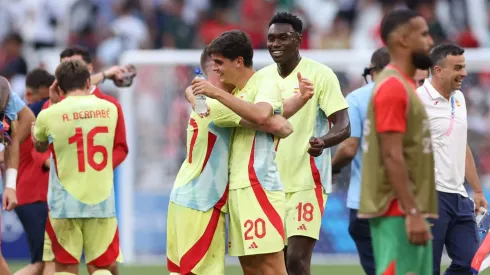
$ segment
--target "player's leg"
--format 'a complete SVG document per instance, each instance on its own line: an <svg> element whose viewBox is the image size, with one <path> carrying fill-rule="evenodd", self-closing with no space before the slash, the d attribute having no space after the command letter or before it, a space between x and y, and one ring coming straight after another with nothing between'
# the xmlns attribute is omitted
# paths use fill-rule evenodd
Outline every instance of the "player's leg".
<svg viewBox="0 0 490 275"><path fill-rule="evenodd" d="M375 271L374 258L372 246L371 233L369 225L369 221L366 219L361 219L356 216L358 211L354 209L350 209L349 229L349 233L356 245L358 252L361 264L363 268L366 275L375 275Z"/></svg>
<svg viewBox="0 0 490 275"><path fill-rule="evenodd" d="M441 261L442 256L444 247L446 240L448 228L452 222L453 217L455 213L452 203L450 194L441 192L438 192L438 211L439 217L436 219L430 219L431 230L433 237L433 275L440 275Z"/></svg>
<svg viewBox="0 0 490 275"><path fill-rule="evenodd" d="M239 257L243 270L245 274L273 274L278 275L287 274L285 264L283 251L284 245L284 234L283 218L285 211L285 194L281 191L266 191L259 185L255 185L251 187L234 190L230 190L229 205L230 219L229 250L229 255Z"/></svg>
<svg viewBox="0 0 490 275"><path fill-rule="evenodd" d="M31 263L22 269L15 273L15 275L27 275L42 274L44 267L43 257L45 233L45 229L48 212L47 203L43 202L34 203L18 206L15 210L25 230L26 235L31 258Z"/></svg>
<svg viewBox="0 0 490 275"><path fill-rule="evenodd" d="M205 212L196 210L169 202L168 210L167 227L167 267L169 271L174 273L203 275L208 274L224 275L225 257L226 226L225 213L220 211L219 207L215 207ZM221 200L223 204L217 203L222 206L226 202L227 194L225 194Z"/></svg>
<svg viewBox="0 0 490 275"><path fill-rule="evenodd" d="M83 250L83 236L80 221L79 219L52 218L49 214L46 224L46 231L51 242L52 251L54 255L55 263L55 274L78 274L78 266Z"/></svg>
<svg viewBox="0 0 490 275"><path fill-rule="evenodd" d="M323 191L322 186L313 189L295 192L287 195L288 199L286 203L286 215L285 220L288 251L286 256L287 260L287 269L290 275L295 275L310 274L311 259L314 247L319 237L323 214L325 207L327 196Z"/></svg>
<svg viewBox="0 0 490 275"><path fill-rule="evenodd" d="M0 249L0 274L11 274L7 263Z"/></svg>
<svg viewBox="0 0 490 275"><path fill-rule="evenodd" d="M474 214L474 203L469 198L456 194L450 194L455 196L455 207L457 207L457 211L456 216L451 225L448 229L446 241L446 248L449 256L452 260L451 264L446 271L445 274L449 275L460 274L472 274L471 267L471 263L476 252L479 246L479 236Z"/></svg>
<svg viewBox="0 0 490 275"><path fill-rule="evenodd" d="M117 220L114 216L109 218L91 218L83 219L82 224L82 232L84 241L83 246L86 262L91 274L97 274L110 271L111 266L115 263L120 253L119 236Z"/></svg>
<svg viewBox="0 0 490 275"><path fill-rule="evenodd" d="M54 260L55 260L54 254L52 248L52 244L48 234L46 230L45 233L44 239L43 254L43 259L42 259L44 264L43 273L41 274L46 275L53 275L55 272L55 264Z"/></svg>
<svg viewBox="0 0 490 275"><path fill-rule="evenodd" d="M370 225L372 236L373 249L376 267L376 274L415 274L419 275L432 273L432 244L431 240L426 246L416 246L409 243L406 231L404 217L382 217L370 219Z"/></svg>

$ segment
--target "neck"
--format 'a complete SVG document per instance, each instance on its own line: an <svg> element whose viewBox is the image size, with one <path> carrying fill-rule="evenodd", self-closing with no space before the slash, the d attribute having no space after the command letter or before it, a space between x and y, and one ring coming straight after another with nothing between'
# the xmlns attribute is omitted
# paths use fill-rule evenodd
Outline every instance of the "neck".
<svg viewBox="0 0 490 275"><path fill-rule="evenodd" d="M430 81L435 90L445 98L449 100L451 93L453 92L451 88L450 87L446 87L442 82L437 81L437 79L432 78Z"/></svg>
<svg viewBox="0 0 490 275"><path fill-rule="evenodd" d="M65 97L76 96L84 96L89 95L89 90L83 89L84 90L80 89L75 89L77 90L73 90L65 94Z"/></svg>
<svg viewBox="0 0 490 275"><path fill-rule="evenodd" d="M253 75L255 72L255 71L252 66L251 68L247 68L241 73L240 77L236 83L235 87L241 90L243 89L249 80Z"/></svg>
<svg viewBox="0 0 490 275"><path fill-rule="evenodd" d="M399 70L408 76L412 78L415 76L416 68L413 64L411 60L409 58L392 56L391 59L391 64L398 68Z"/></svg>
<svg viewBox="0 0 490 275"><path fill-rule="evenodd" d="M301 60L301 55L300 57L299 52L293 59L283 64L279 63L277 63L278 67L278 71L281 77L286 77L292 73L292 72L297 66Z"/></svg>

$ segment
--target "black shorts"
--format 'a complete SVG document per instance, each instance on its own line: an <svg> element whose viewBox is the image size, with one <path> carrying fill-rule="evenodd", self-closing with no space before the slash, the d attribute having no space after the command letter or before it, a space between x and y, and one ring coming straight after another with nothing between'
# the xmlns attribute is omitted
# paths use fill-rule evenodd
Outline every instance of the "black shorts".
<svg viewBox="0 0 490 275"><path fill-rule="evenodd" d="M24 228L26 235L30 253L31 257L31 263L42 262L43 260L44 242L45 234L46 222L48 215L48 207L46 202L34 202L36 203L27 204L15 207L15 210Z"/></svg>

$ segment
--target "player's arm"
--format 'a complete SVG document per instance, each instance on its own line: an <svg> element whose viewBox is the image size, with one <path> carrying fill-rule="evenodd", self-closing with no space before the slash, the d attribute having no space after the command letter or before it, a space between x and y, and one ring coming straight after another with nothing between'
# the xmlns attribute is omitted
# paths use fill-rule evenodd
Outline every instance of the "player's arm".
<svg viewBox="0 0 490 275"><path fill-rule="evenodd" d="M113 154L113 168L115 168L121 164L124 161L128 154L128 146L126 136L125 121L124 116L121 105L117 102L114 102L117 108L117 112L118 116L116 125L114 141Z"/></svg>
<svg viewBox="0 0 490 275"><path fill-rule="evenodd" d="M300 93L294 95L288 99L283 102L283 115L287 120L291 117L303 107L314 94L314 86L312 82L308 79L302 77L300 72L298 72L297 75Z"/></svg>
<svg viewBox="0 0 490 275"><path fill-rule="evenodd" d="M192 86L190 86L186 88L185 93L185 97L186 101L188 101L191 105L194 110L195 102L195 98L192 90Z"/></svg>
<svg viewBox="0 0 490 275"><path fill-rule="evenodd" d="M348 111L350 123L351 136L345 140L341 142L337 148L336 152L332 159L332 169L333 173L339 173L341 169L345 166L349 164L356 155L358 151L360 139L362 135L362 121L361 112L359 107L359 103L356 96L352 94L347 96L347 100L349 107Z"/></svg>
<svg viewBox="0 0 490 275"><path fill-rule="evenodd" d="M217 100L229 108L244 119L258 125L262 125L266 123L267 119L273 115L273 108L271 104L264 102L256 101L256 103L252 103L244 101L227 92L220 89L212 85L209 81L195 78L192 83L193 95L202 94Z"/></svg>
<svg viewBox="0 0 490 275"><path fill-rule="evenodd" d="M91 83L91 85L98 85L101 83L106 79L112 79L115 77L121 77L123 73L127 71L124 67L120 66L114 66L109 69L92 75L91 75L90 79Z"/></svg>
<svg viewBox="0 0 490 275"><path fill-rule="evenodd" d="M271 117L267 120L265 124L261 125L255 124L245 120L235 113L230 109L222 104L215 101L209 101L208 104L209 111L209 115L213 117L214 123L219 127L236 127L240 126L264 132L270 133L278 137L283 138L288 136L293 132L292 125L283 117L279 115L275 115Z"/></svg>
<svg viewBox="0 0 490 275"><path fill-rule="evenodd" d="M240 126L259 131L273 134L273 135L281 138L285 138L289 136L289 135L293 133L293 129L292 124L287 121L283 116L279 115L274 115L268 119L265 124L261 125L255 124L248 121L242 119L240 122Z"/></svg>
<svg viewBox="0 0 490 275"><path fill-rule="evenodd" d="M406 111L408 107L408 98L403 84L395 78L391 78L384 83L379 88L373 101L376 121L376 131L379 136L379 144L382 161L386 171L389 183L392 185L396 197L406 211L410 211L417 208L414 196L409 179L405 160L403 156L403 139L406 129Z"/></svg>
<svg viewBox="0 0 490 275"><path fill-rule="evenodd" d="M34 147L38 152L43 153L47 151L49 147L49 143L47 130L47 126L46 119L47 121L48 111L51 109L48 109L41 111L38 115L35 125L33 125L32 133L32 137L34 145Z"/></svg>

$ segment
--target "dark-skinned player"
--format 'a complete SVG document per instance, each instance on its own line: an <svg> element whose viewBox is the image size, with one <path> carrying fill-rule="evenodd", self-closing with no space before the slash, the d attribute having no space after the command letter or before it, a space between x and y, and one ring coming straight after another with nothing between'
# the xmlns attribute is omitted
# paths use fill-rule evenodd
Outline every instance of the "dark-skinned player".
<svg viewBox="0 0 490 275"><path fill-rule="evenodd" d="M309 58L301 57L299 50L302 39L302 21L297 17L289 13L278 13L270 20L267 43L268 49L275 63L263 69L272 80L276 82L281 92L283 99L288 99L299 92L298 85L297 72L301 72L302 76L312 81L315 88L315 94L304 107L289 119L295 130L289 137L280 141L276 158L281 179L284 185L286 194L286 209L285 224L287 241L286 258L287 270L290 275L310 274L310 267L312 252L316 242L319 238L321 223L328 194L331 190L331 164L330 147L338 144L350 136L350 126L347 110L348 106L341 92L339 82L334 72L326 66ZM291 111L285 104L283 114L286 118Z"/></svg>

